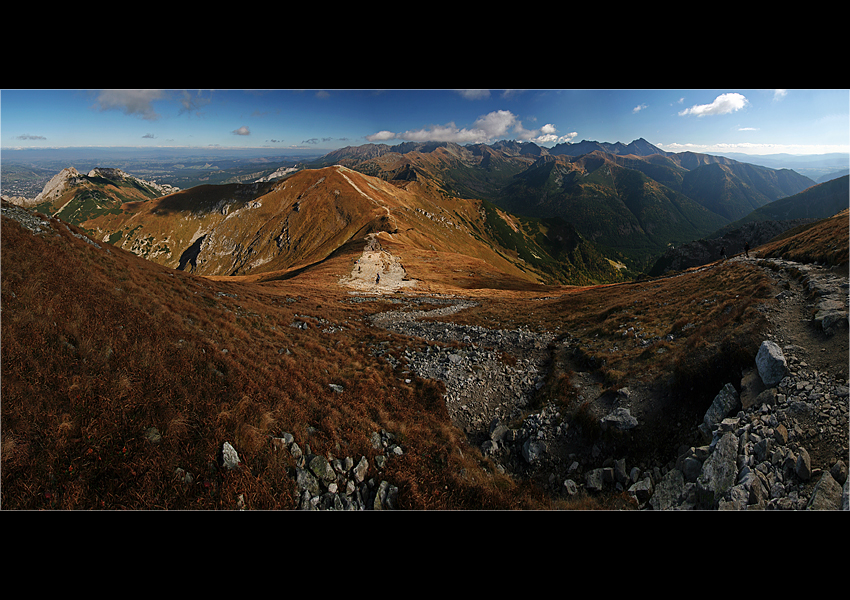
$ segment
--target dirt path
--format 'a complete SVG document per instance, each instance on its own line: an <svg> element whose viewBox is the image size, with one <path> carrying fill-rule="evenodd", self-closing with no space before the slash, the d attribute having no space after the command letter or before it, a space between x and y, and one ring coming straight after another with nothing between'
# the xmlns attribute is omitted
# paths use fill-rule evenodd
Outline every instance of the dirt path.
<svg viewBox="0 0 850 600"><path fill-rule="evenodd" d="M827 334L812 321L820 301L819 294L809 291L808 281L829 282L839 295L843 289L845 305L848 286L848 274L830 268L770 259L749 258L739 255L729 260L751 264L762 268L774 281L777 291L776 302L767 313L772 338L780 347L793 346L793 353L812 369L829 373L844 380L848 380L848 331L845 327ZM805 282L800 273L805 273Z"/></svg>
<svg viewBox="0 0 850 600"><path fill-rule="evenodd" d="M540 474L556 488L565 480L603 461L605 448L589 445L579 430L564 423L552 403L531 410L536 392L544 382L552 354L552 335L520 330L493 330L443 321L431 323L420 320L437 311L397 311L375 314L375 324L402 334L440 342L460 342L462 346L405 352L405 367L423 377L442 380L446 386L446 404L453 422L469 434L469 439L511 473L525 475ZM744 262L767 273L774 281L776 301L763 305L769 324L768 338L776 342L787 353L795 386L823 385L829 397L843 398L844 406L840 409L846 416L846 393L842 397L833 384L846 388L848 377L848 338L846 326L826 333L812 317L823 302L823 293L843 295L846 307L847 274L824 267L740 256L729 260ZM634 416L644 424L658 416L658 410L640 407L667 405L664 399L654 397L654 387L635 385L616 393L606 392L596 376L577 367L570 378L580 402L590 402L604 415L618 407L632 407ZM817 410L809 423L801 421L803 430L818 432L804 441L814 463L828 469L835 461L834 454L847 448L847 434L818 421ZM371 241L347 284L378 292L374 279L379 268L383 269L381 280L388 290L397 282L383 273L392 273L393 258ZM675 446L658 439L654 441L655 449L643 448L639 468L668 468ZM513 421L523 446L495 437L494 423L503 425ZM665 417L670 423L686 422L688 415L671 409ZM462 299L455 299L456 305L439 309L441 316L466 307ZM545 443L545 453L534 457L534 445ZM503 364L506 353L514 357L514 365ZM524 414L523 424L517 427L515 419ZM825 402L820 411L834 412ZM632 466L637 458L629 455ZM840 422L841 416L830 416ZM579 471L571 470L580 463Z"/></svg>
<svg viewBox="0 0 850 600"><path fill-rule="evenodd" d="M370 234L366 245L361 256L355 263L349 276L339 280L340 285L362 291L382 294L395 292L403 288L414 288L418 281L409 279L399 257L392 254L382 248L376 234Z"/></svg>

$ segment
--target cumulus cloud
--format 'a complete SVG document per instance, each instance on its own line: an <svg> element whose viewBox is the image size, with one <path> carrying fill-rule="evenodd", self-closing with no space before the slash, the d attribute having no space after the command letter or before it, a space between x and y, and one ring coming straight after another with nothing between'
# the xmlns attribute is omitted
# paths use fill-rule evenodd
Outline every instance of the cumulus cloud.
<svg viewBox="0 0 850 600"><path fill-rule="evenodd" d="M774 92L774 98L772 98L776 101L780 100L786 96L789 90L785 89L775 89Z"/></svg>
<svg viewBox="0 0 850 600"><path fill-rule="evenodd" d="M140 117L146 120L156 120L160 118L153 108L153 102L163 97L163 90L101 90L96 97L94 106L101 111L114 110L120 110L126 114Z"/></svg>
<svg viewBox="0 0 850 600"><path fill-rule="evenodd" d="M454 122L397 133L384 130L365 137L369 141L384 141L394 139L419 142L453 142L461 144L474 143L490 143L492 140L512 136L521 141L532 141L540 144L565 142L574 138L578 133L573 132L564 136L558 136L556 127L552 124L546 124L542 128L529 130L524 128L521 121L512 113L506 110L498 110L479 117L470 128L459 128Z"/></svg>
<svg viewBox="0 0 850 600"><path fill-rule="evenodd" d="M711 104L695 105L678 113L680 116L695 115L699 117L726 114L742 109L748 104L747 98L738 93L727 93L719 95Z"/></svg>
<svg viewBox="0 0 850 600"><path fill-rule="evenodd" d="M367 141L382 141L396 139L397 137L396 133L385 130L366 136Z"/></svg>
<svg viewBox="0 0 850 600"><path fill-rule="evenodd" d="M232 133L236 135L241 135L245 136L250 135L250 131L248 127L247 126L243 126L233 131Z"/></svg>
<svg viewBox="0 0 850 600"><path fill-rule="evenodd" d="M647 108L647 105L645 104L640 104L633 109L633 113L637 113L646 108Z"/></svg>

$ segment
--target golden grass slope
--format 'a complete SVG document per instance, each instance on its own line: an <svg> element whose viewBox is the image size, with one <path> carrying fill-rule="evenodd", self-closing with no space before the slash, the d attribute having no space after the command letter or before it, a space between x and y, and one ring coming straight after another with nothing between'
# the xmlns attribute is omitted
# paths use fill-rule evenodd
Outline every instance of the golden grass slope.
<svg viewBox="0 0 850 600"><path fill-rule="evenodd" d="M833 216L810 225L790 230L759 248L758 255L764 257L782 258L799 262L810 263L816 262L832 266L847 266L850 258L850 209L846 209Z"/></svg>
<svg viewBox="0 0 850 600"><path fill-rule="evenodd" d="M185 268L197 274L215 276L283 276L288 272L321 262L351 243L365 248L369 234L378 234L382 241L405 265L424 252L436 253L444 261L459 255L479 264L476 269L523 281L538 282L538 275L516 258L516 253L498 247L482 235L484 217L480 201L446 197L414 183L403 188L338 165L315 170L305 170L272 184L202 186L151 201L124 204L124 215L104 215L84 225L102 239L113 239L116 245L167 267L179 268L182 255ZM188 261L184 252L197 242L200 248L194 261Z"/></svg>
<svg viewBox="0 0 850 600"><path fill-rule="evenodd" d="M315 452L375 458L368 437L381 428L397 433L406 451L391 461L382 476L398 485L402 509L483 509L546 508L555 506L541 490L498 474L450 421L441 397L443 384L396 372L370 349L381 346L398 358L417 341L371 328L366 317L389 306L379 302L355 303L339 281L363 254L364 244L355 239L309 269L288 272L289 277L202 277L159 265L107 244L97 248L76 236L81 230L53 219L48 233L34 234L4 216L2 220L2 408L0 505L5 509L234 509L240 495L252 509L288 509L296 506L291 481L292 459L275 452L270 438L286 430ZM693 397L714 394L729 372L751 362L765 323L757 306L773 297L770 282L755 266L724 262L669 278L584 288L525 285L501 290L473 271L473 258L448 261L434 250L418 250L404 261L409 278L426 280L430 292L462 294L477 300L479 306L454 315L451 320L502 329L524 326L558 332L570 341L553 359L553 371L545 390L565 406L564 415L582 414L570 393L570 362L581 359L613 388L639 381L663 383L671 391L658 434L673 436L686 404L697 415ZM246 468L225 474L211 465L223 440L235 445ZM384 230L375 237L396 256L409 249ZM195 475L195 485L185 489L174 478L178 467ZM163 440L154 446L144 436L150 427L158 428ZM290 326L296 319L309 323L307 330ZM330 384L343 385L342 395L331 391ZM808 242L833 243L815 235ZM465 291L465 278L476 282Z"/></svg>
<svg viewBox="0 0 850 600"><path fill-rule="evenodd" d="M387 362L370 351L378 346L400 356L411 341L370 328L365 316L381 307L350 302L348 291L311 273L273 282L217 281L164 267L107 244L98 248L78 237L81 230L52 219L47 233L34 234L4 216L2 220L2 473L0 506L5 509L235 509L240 495L250 509L294 509L293 458L275 451L270 438L287 430L315 453L376 458L369 437L381 429L394 432L405 448L405 455L389 462L381 476L399 486L402 509L515 508L534 505L539 496L493 471L448 419L440 383L394 372ZM233 443L245 468L222 473L213 464L223 441ZM175 478L177 468L193 474L196 483L186 488ZM145 436L150 427L158 428L162 441L154 445ZM291 326L296 319L309 323L306 329ZM334 393L329 384L343 385L344 393Z"/></svg>

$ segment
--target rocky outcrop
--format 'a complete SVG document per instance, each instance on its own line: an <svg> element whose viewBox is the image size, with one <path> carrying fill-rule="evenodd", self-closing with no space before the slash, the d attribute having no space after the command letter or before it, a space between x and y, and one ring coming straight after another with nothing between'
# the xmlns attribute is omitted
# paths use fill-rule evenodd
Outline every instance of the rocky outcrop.
<svg viewBox="0 0 850 600"><path fill-rule="evenodd" d="M383 430L372 434L371 445L378 453L371 464L364 455L356 464L351 457L337 458L331 455L314 454L308 445L303 449L297 444L293 435L285 431L270 438L270 443L276 452L286 453L295 465L289 470L297 499L294 510L392 510L398 508L398 487L380 477L380 473L390 457L403 455L403 451L392 433ZM210 469L223 473L245 468L235 447L226 440L219 447L218 454ZM179 466L174 472L175 484L188 491L196 482L196 476ZM149 443L158 444L161 438L156 428L151 428L145 433ZM239 510L247 509L244 498L241 494L234 507Z"/></svg>
<svg viewBox="0 0 850 600"><path fill-rule="evenodd" d="M629 487L628 491L643 508L661 510L671 509L736 510L773 509L848 510L848 483L846 463L839 457L828 470L814 469L806 446L817 439L832 436L840 450L843 438L846 455L846 433L848 426L848 382L798 368L783 377L776 385L775 393L757 397L770 399L716 421L721 412L714 403L709 411L713 417L705 421L713 424L710 441L704 446L687 448L658 480L650 473ZM731 396L730 383L717 396Z"/></svg>
<svg viewBox="0 0 850 600"><path fill-rule="evenodd" d="M808 264L772 258L758 260L759 265L773 270L780 271L794 278L802 284L805 296L812 306L810 313L811 319L818 328L828 335L833 335L838 332L846 332L848 328L848 294L849 290L847 278L836 275L833 270L816 264Z"/></svg>
<svg viewBox="0 0 850 600"><path fill-rule="evenodd" d="M52 200L59 197L75 180L81 176L79 172L73 167L69 167L62 170L56 175L46 184L41 193L37 195L33 202L35 204Z"/></svg>
<svg viewBox="0 0 850 600"><path fill-rule="evenodd" d="M158 184L155 182L147 181L142 179L128 174L119 168L115 168L95 167L85 176L91 178L102 177L110 181L123 180L129 180L141 185L154 189L162 195L165 195L179 191L179 188L166 184Z"/></svg>
<svg viewBox="0 0 850 600"><path fill-rule="evenodd" d="M440 307L432 309L387 311L371 317L373 324L398 333L435 342L418 351L407 349L401 358L407 370L421 377L440 380L446 385L445 401L452 421L480 442L484 439L493 419L511 420L518 417L528 406L543 383L549 357L548 346L555 336L548 332L534 332L526 328L497 329L421 320L427 317L447 316L475 304L471 302L447 298L422 297L407 299L406 303L417 305L435 304ZM394 367L399 366L398 360L387 354L388 359ZM385 354L378 348L377 355Z"/></svg>

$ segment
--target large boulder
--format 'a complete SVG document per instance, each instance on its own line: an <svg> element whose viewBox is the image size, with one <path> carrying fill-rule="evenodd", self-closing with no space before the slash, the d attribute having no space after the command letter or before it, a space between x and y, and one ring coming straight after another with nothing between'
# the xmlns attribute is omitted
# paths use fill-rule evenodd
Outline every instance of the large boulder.
<svg viewBox="0 0 850 600"><path fill-rule="evenodd" d="M774 387L784 378L787 373L787 362L781 349L776 343L766 339L762 343L756 357L756 366L760 376L765 386L770 387Z"/></svg>
<svg viewBox="0 0 850 600"><path fill-rule="evenodd" d="M812 495L807 505L807 510L840 510L842 505L842 486L834 479L829 471L824 471L821 478L813 490Z"/></svg>
<svg viewBox="0 0 850 600"><path fill-rule="evenodd" d="M740 406L739 396L737 391L731 383L727 383L716 396L709 408L704 415L704 426L708 433L713 431L722 420L733 410Z"/></svg>
<svg viewBox="0 0 850 600"><path fill-rule="evenodd" d="M737 458L738 440L734 433L728 431L720 438L713 451L703 465L700 475L697 480L697 493L700 504L706 508L715 508L723 495L734 486L738 477Z"/></svg>
<svg viewBox="0 0 850 600"><path fill-rule="evenodd" d="M677 469L670 469L664 476L655 488L651 497L649 503L653 510L663 510L674 509L679 505L680 499L683 494L685 487L685 481L682 472Z"/></svg>
<svg viewBox="0 0 850 600"><path fill-rule="evenodd" d="M604 432L610 428L621 431L626 431L637 427L638 423L637 419L631 414L628 408L623 407L619 407L611 413L601 419L600 424Z"/></svg>

